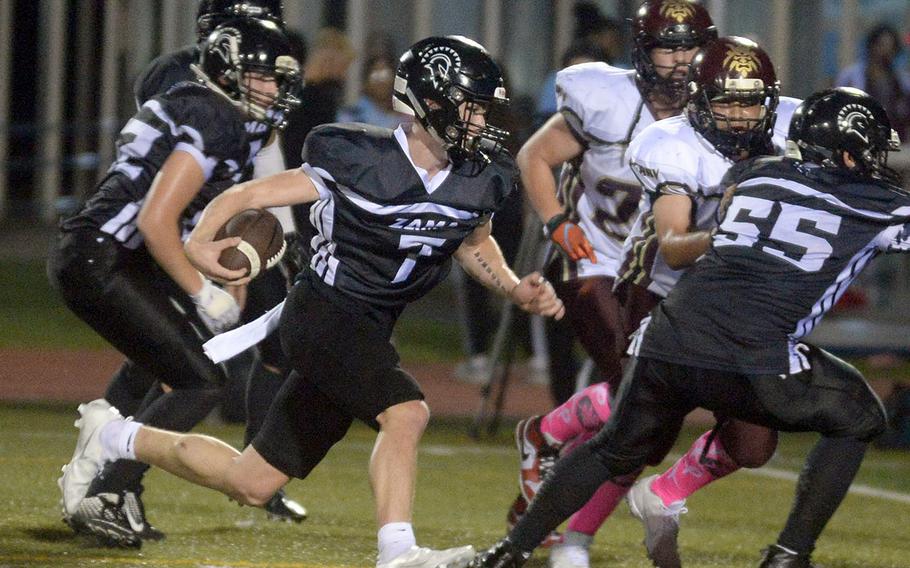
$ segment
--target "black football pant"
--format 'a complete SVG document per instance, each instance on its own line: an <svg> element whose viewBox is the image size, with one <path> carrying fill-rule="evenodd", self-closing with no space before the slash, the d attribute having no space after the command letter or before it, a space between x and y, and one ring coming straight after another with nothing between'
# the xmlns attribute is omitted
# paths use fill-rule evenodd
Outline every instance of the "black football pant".
<svg viewBox="0 0 910 568"><path fill-rule="evenodd" d="M198 318L190 298L161 270L144 250L131 251L123 247L106 234L96 230L78 230L60 235L49 257L48 274L51 282L73 312L127 357L127 361L114 377L107 393L112 403L145 424L170 430L187 431L205 417L220 400L220 384L224 382L224 372L204 355L202 344L211 334ZM124 460L108 466L103 476L105 484L92 488L99 492L137 486L146 468L145 464ZM166 384L174 390L164 395L159 383Z"/></svg>
<svg viewBox="0 0 910 568"><path fill-rule="evenodd" d="M881 433L885 427L885 414L882 404L856 369L822 350L807 345L811 371L789 375L752 376L669 363L645 357L634 358L621 387L611 417L596 436L559 461L525 515L510 533L511 540L520 550L531 551L556 527L587 502L604 481L626 482L645 465L662 459L676 440L685 416L696 407L706 408L725 418L733 418L782 431L817 431L827 438L866 441ZM853 475L856 471L847 469L843 475Z"/></svg>

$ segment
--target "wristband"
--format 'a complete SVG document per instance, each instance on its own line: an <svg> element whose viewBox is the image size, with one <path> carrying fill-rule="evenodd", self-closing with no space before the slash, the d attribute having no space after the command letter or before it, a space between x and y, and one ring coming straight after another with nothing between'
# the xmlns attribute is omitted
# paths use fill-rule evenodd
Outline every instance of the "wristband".
<svg viewBox="0 0 910 568"><path fill-rule="evenodd" d="M546 222L542 228L544 236L549 239L559 226L570 219L570 215L566 212L562 212L555 215Z"/></svg>

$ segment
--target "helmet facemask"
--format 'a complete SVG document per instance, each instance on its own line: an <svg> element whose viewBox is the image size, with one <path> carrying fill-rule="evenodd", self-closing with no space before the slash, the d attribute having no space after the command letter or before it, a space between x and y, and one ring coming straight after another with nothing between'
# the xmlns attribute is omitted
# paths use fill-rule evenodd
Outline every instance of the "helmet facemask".
<svg viewBox="0 0 910 568"><path fill-rule="evenodd" d="M727 79L725 88L712 93L707 89L695 94L689 105L689 116L694 125L716 149L729 158L735 160L750 156L773 154L772 137L780 91L776 85L766 88L762 85L755 89L755 80ZM715 104L725 105L760 106L759 116L735 118L716 110ZM743 84L748 84L746 88L742 88Z"/></svg>
<svg viewBox="0 0 910 568"><path fill-rule="evenodd" d="M264 53L255 49L245 54L241 49L241 31L226 25L216 30L209 39L208 53L204 54L208 61L200 65L191 65L198 78L211 89L224 96L251 118L275 128L281 129L286 125L286 113L299 104L298 96L301 84L299 63L289 55L277 55L272 63L265 60ZM275 82L274 92L255 87L263 82Z"/></svg>

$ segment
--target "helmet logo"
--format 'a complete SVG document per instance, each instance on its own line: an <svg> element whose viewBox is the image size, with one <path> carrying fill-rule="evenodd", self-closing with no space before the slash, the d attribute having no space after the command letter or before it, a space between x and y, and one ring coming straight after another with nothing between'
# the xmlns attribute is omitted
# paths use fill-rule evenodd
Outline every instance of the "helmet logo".
<svg viewBox="0 0 910 568"><path fill-rule="evenodd" d="M745 75L761 70L761 62L752 49L748 46L732 46L728 51L722 64L731 71L738 72Z"/></svg>
<svg viewBox="0 0 910 568"><path fill-rule="evenodd" d="M431 47L420 54L420 58L421 62L426 69L430 71L432 80L434 86L439 87L442 81L452 73L457 73L461 66L461 58L457 51L447 46L440 45Z"/></svg>
<svg viewBox="0 0 910 568"><path fill-rule="evenodd" d="M239 31L234 28L222 28L211 46L210 51L222 58L225 63L232 66L239 60L239 48L238 43L239 35Z"/></svg>
<svg viewBox="0 0 910 568"><path fill-rule="evenodd" d="M665 0L660 9L660 14L666 18L675 20L678 23L682 23L693 17L695 12L694 9L687 0Z"/></svg>
<svg viewBox="0 0 910 568"><path fill-rule="evenodd" d="M869 125L873 120L871 113L865 106L857 104L847 104L839 111L837 120L839 129L847 134L855 134L865 143L869 142L866 132Z"/></svg>

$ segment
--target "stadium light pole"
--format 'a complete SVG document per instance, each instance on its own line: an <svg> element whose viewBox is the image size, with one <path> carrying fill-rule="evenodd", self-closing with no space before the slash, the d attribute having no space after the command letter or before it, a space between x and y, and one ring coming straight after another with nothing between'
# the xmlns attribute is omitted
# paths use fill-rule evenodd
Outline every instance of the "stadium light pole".
<svg viewBox="0 0 910 568"><path fill-rule="evenodd" d="M0 1L0 54L0 221L6 217L7 209L7 176L8 170L9 126L10 122L9 113L10 103L9 99L11 75L12 41L12 34L13 30L12 21L13 2L5 1Z"/></svg>
<svg viewBox="0 0 910 568"><path fill-rule="evenodd" d="M116 129L118 124L117 105L119 93L118 66L118 60L121 49L122 24L122 5L121 0L109 0L104 3L103 46L101 78L101 99L99 107L100 130L98 147L99 173L105 171L113 160L114 148L113 133Z"/></svg>
<svg viewBox="0 0 910 568"><path fill-rule="evenodd" d="M56 218L55 202L59 194L62 153L63 107L65 88L65 53L67 43L66 14L66 3L55 0L40 0L40 31L41 45L45 46L45 57L40 58L40 83L43 88L39 90L39 107L43 118L39 133L38 189L41 219L50 222Z"/></svg>
<svg viewBox="0 0 910 568"><path fill-rule="evenodd" d="M572 41L574 23L573 10L575 2L572 0L558 0L554 6L555 16L554 37L552 59L552 66L555 70L560 68L563 54L567 51Z"/></svg>
<svg viewBox="0 0 910 568"><path fill-rule="evenodd" d="M841 7L841 15L838 28L840 32L840 40L838 50L838 68L843 69L852 64L856 58L856 46L859 33L859 25L860 21L859 4L859 0L843 0Z"/></svg>
<svg viewBox="0 0 910 568"><path fill-rule="evenodd" d="M791 22L792 0L773 0L771 8L772 30L772 36L770 54L776 70L778 78L782 85L790 85L791 49Z"/></svg>
<svg viewBox="0 0 910 568"><path fill-rule="evenodd" d="M348 71L345 92L345 104L353 104L358 98L361 88L362 69L364 64L364 57L368 32L367 16L368 4L367 0L347 0L347 35L350 39L356 56Z"/></svg>
<svg viewBox="0 0 910 568"><path fill-rule="evenodd" d="M483 4L484 8L483 35L483 44L496 60L500 58L502 50L502 29L501 25L502 19L502 0L484 0Z"/></svg>

